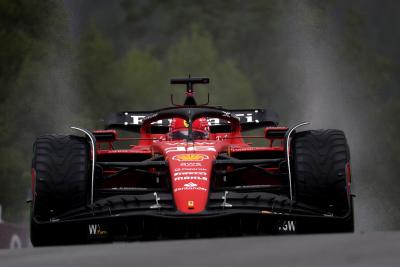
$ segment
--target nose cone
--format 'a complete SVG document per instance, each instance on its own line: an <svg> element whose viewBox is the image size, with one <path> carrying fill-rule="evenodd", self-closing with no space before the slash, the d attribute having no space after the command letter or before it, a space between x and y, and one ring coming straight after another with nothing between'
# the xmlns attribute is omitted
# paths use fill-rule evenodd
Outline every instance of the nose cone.
<svg viewBox="0 0 400 267"><path fill-rule="evenodd" d="M203 211L206 207L209 192L211 172L212 170L212 162L214 157L214 153L206 152L202 153L178 152L173 155L169 155L168 159L172 183L173 194L176 206L179 211L186 213L197 213Z"/></svg>

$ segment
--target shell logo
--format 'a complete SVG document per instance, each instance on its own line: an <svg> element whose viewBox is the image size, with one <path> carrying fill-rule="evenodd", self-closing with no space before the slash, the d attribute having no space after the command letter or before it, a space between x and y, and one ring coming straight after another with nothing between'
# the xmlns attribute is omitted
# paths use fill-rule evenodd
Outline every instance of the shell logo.
<svg viewBox="0 0 400 267"><path fill-rule="evenodd" d="M210 158L206 155L202 154L181 154L173 156L172 160L183 161L201 161L205 159L209 159Z"/></svg>

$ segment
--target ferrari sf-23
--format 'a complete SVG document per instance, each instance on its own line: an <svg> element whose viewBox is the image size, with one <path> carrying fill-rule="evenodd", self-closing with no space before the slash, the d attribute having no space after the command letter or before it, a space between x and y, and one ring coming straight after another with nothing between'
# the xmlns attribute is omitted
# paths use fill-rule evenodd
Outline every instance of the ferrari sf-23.
<svg viewBox="0 0 400 267"><path fill-rule="evenodd" d="M186 85L186 97L183 105L174 104L173 97L171 107L150 111L125 111L112 114L105 121L105 129L91 131L83 128L71 127L76 135L47 134L38 138L34 144L32 166L31 235L33 246L92 242L110 242L116 240L148 240L245 235L338 232L352 232L354 228L349 149L344 133L339 130L298 130L308 122L288 127L278 126L278 116L272 110L255 108L233 110L196 103L194 85L210 83L208 78L190 77L171 79L171 84ZM262 133L256 135L245 134L257 130Z"/></svg>

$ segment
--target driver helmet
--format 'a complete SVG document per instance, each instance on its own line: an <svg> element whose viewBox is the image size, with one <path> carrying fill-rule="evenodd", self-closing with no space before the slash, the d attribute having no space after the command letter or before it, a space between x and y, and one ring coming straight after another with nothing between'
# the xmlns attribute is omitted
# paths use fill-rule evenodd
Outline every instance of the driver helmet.
<svg viewBox="0 0 400 267"><path fill-rule="evenodd" d="M174 118L171 123L170 130L170 136L172 140L185 139L189 138L188 137L188 130L189 124L186 120L179 118ZM195 120L192 124L192 131L193 139L206 139L208 138L209 126L207 120L204 118L200 118Z"/></svg>

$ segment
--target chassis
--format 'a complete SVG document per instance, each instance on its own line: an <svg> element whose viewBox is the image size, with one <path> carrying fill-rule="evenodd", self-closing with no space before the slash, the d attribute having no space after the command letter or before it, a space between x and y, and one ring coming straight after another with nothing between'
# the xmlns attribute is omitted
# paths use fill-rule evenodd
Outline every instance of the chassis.
<svg viewBox="0 0 400 267"><path fill-rule="evenodd" d="M34 245L41 245L95 241L126 240L238 235L268 233L353 232L353 215L348 147L343 132L335 130L296 132L298 128L309 123L301 123L293 127L278 127L278 117L273 111L262 109L228 110L218 107L197 104L194 95L193 84L210 82L208 78L189 78L171 79L171 84L186 84L186 98L185 103L158 110L142 112L119 112L111 115L107 120L105 130L90 131L82 128L71 127L85 137L50 135L39 137L35 144L32 171L32 195L31 236ZM184 120L187 135L182 138L172 138L173 120ZM264 127L264 135L243 135L245 131ZM329 151L322 155L328 163L333 162L327 167L315 159L320 151ZM203 120L202 137L196 136L195 122ZM267 141L264 146L254 146L248 142L249 138ZM119 130L134 132L139 136L119 137ZM130 148L118 148L118 143L127 143ZM323 144L321 148L313 146L314 139Z"/></svg>

